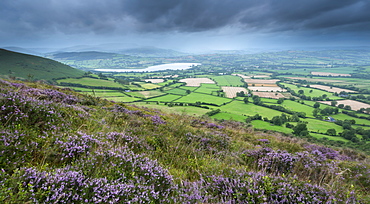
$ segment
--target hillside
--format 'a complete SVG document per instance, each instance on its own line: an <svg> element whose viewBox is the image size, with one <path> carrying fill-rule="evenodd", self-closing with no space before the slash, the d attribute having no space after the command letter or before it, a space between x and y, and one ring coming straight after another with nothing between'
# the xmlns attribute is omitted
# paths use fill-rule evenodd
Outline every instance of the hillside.
<svg viewBox="0 0 370 204"><path fill-rule="evenodd" d="M84 72L80 70L71 67L56 61L36 56L14 52L3 49L0 49L0 75L6 75L10 77L16 77L33 80L51 80L55 78L70 77L78 77L83 76Z"/></svg>
<svg viewBox="0 0 370 204"><path fill-rule="evenodd" d="M38 83L25 83L1 80L0 85L0 128L0 203L7 203L249 203L369 203L370 169L368 156L352 150L320 146L295 137L287 137L276 133L254 131L244 123L229 121L218 123L204 117L200 118L185 115L165 114L157 110L117 103L73 92L69 89L63 89Z"/></svg>

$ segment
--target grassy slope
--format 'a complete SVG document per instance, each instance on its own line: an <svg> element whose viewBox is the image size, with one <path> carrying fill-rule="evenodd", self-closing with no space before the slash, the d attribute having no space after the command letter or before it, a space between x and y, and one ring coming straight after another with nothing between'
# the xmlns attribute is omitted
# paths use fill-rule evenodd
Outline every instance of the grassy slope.
<svg viewBox="0 0 370 204"><path fill-rule="evenodd" d="M318 202L315 198L325 202L333 201L331 196L353 204L358 201L347 193L353 190L353 196L365 199L370 186L369 164L366 156L356 152L340 149L336 152L332 149L311 144L302 139L286 137L276 133L255 132L241 123L227 121L219 123L207 119L175 114L165 114L154 110L107 101L40 84L28 84L27 86L1 81L0 92L4 97L0 102L3 109L0 121L1 132L0 143L3 157L0 158L0 203L13 203L42 202L47 200L52 203L63 202L68 203L77 198L90 203L99 198L103 204L116 201L125 202L134 202L136 198L143 203L186 203L193 196L194 203L223 203L227 201L233 203L264 203L263 197L272 203L277 202L276 197L281 196L287 199L287 203L298 202L297 198L304 199L306 203ZM350 157L347 161L340 160L340 155ZM257 192L250 193L249 189L255 189ZM257 164L271 164L266 166L258 166ZM13 108L22 107L20 112ZM332 158L338 162L332 164ZM296 196L286 196L292 194Z"/></svg>
<svg viewBox="0 0 370 204"><path fill-rule="evenodd" d="M42 79L47 80L52 80L53 78L70 77L80 77L85 73L82 71L52 60L40 57L8 51L0 48L0 75L8 75L28 79L31 74L33 77L33 79L40 80Z"/></svg>

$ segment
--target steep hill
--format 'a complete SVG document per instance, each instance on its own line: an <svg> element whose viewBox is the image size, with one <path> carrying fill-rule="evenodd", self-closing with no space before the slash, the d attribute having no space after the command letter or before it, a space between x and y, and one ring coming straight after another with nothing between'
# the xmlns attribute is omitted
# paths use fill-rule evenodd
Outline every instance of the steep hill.
<svg viewBox="0 0 370 204"><path fill-rule="evenodd" d="M3 49L0 49L0 75L5 75L14 77L18 77L26 79L39 80L52 80L53 78L70 77L76 77L83 76L84 72L61 63L53 60L31 55L14 52Z"/></svg>
<svg viewBox="0 0 370 204"><path fill-rule="evenodd" d="M0 80L0 203L7 203L362 203L369 203L370 177L370 168L367 156L358 152L342 149L335 149L310 143L304 140L271 132L255 132L244 123L225 121L219 123L209 119L175 114L165 114L156 110L118 103L76 93L68 89L63 89L39 83L22 83L15 81Z"/></svg>

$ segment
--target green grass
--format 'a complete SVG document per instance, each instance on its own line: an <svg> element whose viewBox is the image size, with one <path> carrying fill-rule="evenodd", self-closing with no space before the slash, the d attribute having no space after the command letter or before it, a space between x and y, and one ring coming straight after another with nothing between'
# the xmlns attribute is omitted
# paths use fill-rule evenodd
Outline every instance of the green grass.
<svg viewBox="0 0 370 204"><path fill-rule="evenodd" d="M306 116L309 117L315 117L312 114L314 108L311 107L307 105L299 103L295 101L287 100L286 100L281 104L280 105L290 110L298 112L302 112L306 113Z"/></svg>
<svg viewBox="0 0 370 204"><path fill-rule="evenodd" d="M104 98L111 101L120 102L131 102L135 101L140 100L140 99L132 97L106 97Z"/></svg>
<svg viewBox="0 0 370 204"><path fill-rule="evenodd" d="M23 79L36 80L51 80L56 78L69 77L81 77L84 73L83 71L76 69L56 61L36 56L18 53L2 49L0 49L0 75L5 75L23 78Z"/></svg>
<svg viewBox="0 0 370 204"><path fill-rule="evenodd" d="M56 81L59 83L67 83L80 84L85 86L96 87L115 88L123 88L125 87L120 84L109 80L98 79L86 77L82 78L71 78L63 79Z"/></svg>
<svg viewBox="0 0 370 204"><path fill-rule="evenodd" d="M158 109L166 113L186 114L189 115L197 116L201 116L210 111L211 110L207 109L191 106L176 106L170 107L167 105L162 104L164 103L157 104L154 102L146 103L148 102L135 102L135 105L140 106L142 106L150 108Z"/></svg>
<svg viewBox="0 0 370 204"><path fill-rule="evenodd" d="M259 129L271 130L285 133L289 134L292 133L292 129L287 128L283 126L279 126L273 125L268 122L259 120L255 120L250 123L252 124L254 128Z"/></svg>
<svg viewBox="0 0 370 204"><path fill-rule="evenodd" d="M178 88L174 88L176 89L172 89L170 90L164 92L167 93L178 95L187 95L186 90Z"/></svg>
<svg viewBox="0 0 370 204"><path fill-rule="evenodd" d="M316 119L300 119L303 121L308 122L307 127L309 131L313 131L321 133L327 133L325 132L329 129L335 129L337 133L337 134L343 131L343 129L341 126L337 125L334 123L320 120Z"/></svg>
<svg viewBox="0 0 370 204"><path fill-rule="evenodd" d="M342 113L339 114L333 115L332 116L333 118L337 120L352 120L352 119L356 121L356 124L359 124L370 125L370 121L365 119L363 119L352 117Z"/></svg>
<svg viewBox="0 0 370 204"><path fill-rule="evenodd" d="M304 95L312 97L319 97L323 95L327 95L327 98L338 100L336 99L343 99L343 98L332 95L334 94L332 93L321 90L312 88L300 87L298 88L296 85L284 83L280 83L286 87L288 87L292 90L293 90L298 94L299 89L304 91ZM309 92L312 91L311 93Z"/></svg>
<svg viewBox="0 0 370 204"><path fill-rule="evenodd" d="M209 95L205 94L197 93L193 92L175 101L175 102L190 103L194 103L198 101L201 102L213 104L218 105L222 105L222 104L230 102L232 100L226 98Z"/></svg>
<svg viewBox="0 0 370 204"><path fill-rule="evenodd" d="M210 84L202 83L200 87L199 88L195 90L195 92L200 93L208 94L212 94L216 95L216 91L220 90L221 89L218 85L214 84Z"/></svg>
<svg viewBox="0 0 370 204"><path fill-rule="evenodd" d="M223 75L221 76L215 76L211 77L216 83L217 85L222 86L243 86L244 84L245 83L241 82L241 77L237 76L229 75Z"/></svg>
<svg viewBox="0 0 370 204"><path fill-rule="evenodd" d="M147 101L151 102L149 101L155 102L153 101L164 102L171 102L179 98L180 96L181 98L181 96L169 94L166 95L157 97L148 99L145 101Z"/></svg>
<svg viewBox="0 0 370 204"><path fill-rule="evenodd" d="M139 84L142 88L147 89L153 89L161 87L160 85L152 83L138 82L135 83Z"/></svg>
<svg viewBox="0 0 370 204"><path fill-rule="evenodd" d="M252 116L258 114L262 116L262 117L266 117L270 119L274 116L280 115L283 113L282 112L264 107L255 105L251 103L245 104L244 102L240 101L234 101L230 103L225 105L220 108L222 111L235 114L242 115Z"/></svg>
<svg viewBox="0 0 370 204"><path fill-rule="evenodd" d="M193 91L197 89L198 87L182 86L179 88L183 89Z"/></svg>
<svg viewBox="0 0 370 204"><path fill-rule="evenodd" d="M229 113L223 112L221 112L215 115L211 116L211 118L216 119L222 120L220 119L227 120L232 120L236 121L245 122L245 119L248 117L239 114Z"/></svg>
<svg viewBox="0 0 370 204"><path fill-rule="evenodd" d="M330 139L328 140L339 141L348 142L348 140L344 138L337 136L321 135L323 134L310 133L310 135L318 139L325 138Z"/></svg>

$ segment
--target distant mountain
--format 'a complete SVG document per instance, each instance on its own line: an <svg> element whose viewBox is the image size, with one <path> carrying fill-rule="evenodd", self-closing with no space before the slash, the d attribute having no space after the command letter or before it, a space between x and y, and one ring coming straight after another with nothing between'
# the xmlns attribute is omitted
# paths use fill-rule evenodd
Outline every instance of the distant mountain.
<svg viewBox="0 0 370 204"><path fill-rule="evenodd" d="M33 55L42 56L43 54L32 49L17 47L4 47L3 49L10 51L22 53L27 54Z"/></svg>
<svg viewBox="0 0 370 204"><path fill-rule="evenodd" d="M66 52L56 53L49 56L50 57L57 60L73 60L80 61L87 60L106 59L111 59L117 56L117 55L122 56L124 55L120 54L103 52L91 51L87 51L85 52Z"/></svg>
<svg viewBox="0 0 370 204"><path fill-rule="evenodd" d="M68 77L78 77L83 75L84 73L83 71L73 68L69 66L53 60L40 57L32 55L15 52L3 49L0 49L0 75L5 75L14 77L27 78L37 80L52 80L53 78Z"/></svg>
<svg viewBox="0 0 370 204"><path fill-rule="evenodd" d="M175 57L187 55L189 54L185 53L184 53L169 49L164 49L153 47L143 47L139 48L136 48L120 50L119 53L135 56L148 57Z"/></svg>

